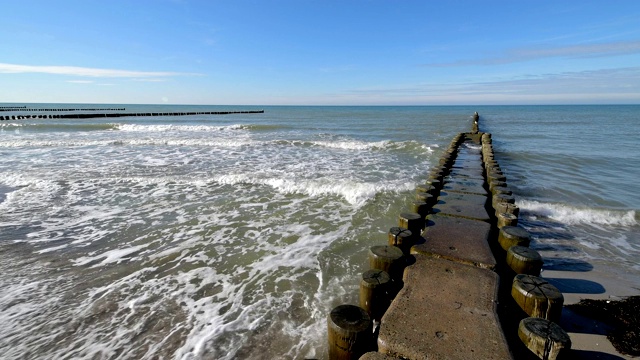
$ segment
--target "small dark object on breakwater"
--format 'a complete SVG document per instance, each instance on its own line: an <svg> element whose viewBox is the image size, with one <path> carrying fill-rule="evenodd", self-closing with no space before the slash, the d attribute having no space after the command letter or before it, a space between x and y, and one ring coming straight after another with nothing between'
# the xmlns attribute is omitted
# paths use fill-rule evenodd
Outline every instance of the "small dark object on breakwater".
<svg viewBox="0 0 640 360"><path fill-rule="evenodd" d="M625 354L635 356L640 355L640 296L632 296L619 301L582 299L578 304L566 305L572 310L582 315L610 324L614 329L607 336L618 352Z"/></svg>

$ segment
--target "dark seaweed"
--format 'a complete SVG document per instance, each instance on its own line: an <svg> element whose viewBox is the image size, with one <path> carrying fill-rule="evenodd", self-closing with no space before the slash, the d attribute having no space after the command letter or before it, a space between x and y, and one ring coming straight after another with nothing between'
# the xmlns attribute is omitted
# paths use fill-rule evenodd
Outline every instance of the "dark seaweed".
<svg viewBox="0 0 640 360"><path fill-rule="evenodd" d="M573 311L580 314L611 325L613 329L607 335L607 337L619 353L635 356L640 356L640 296L632 296L619 301L582 299L578 304L566 305Z"/></svg>

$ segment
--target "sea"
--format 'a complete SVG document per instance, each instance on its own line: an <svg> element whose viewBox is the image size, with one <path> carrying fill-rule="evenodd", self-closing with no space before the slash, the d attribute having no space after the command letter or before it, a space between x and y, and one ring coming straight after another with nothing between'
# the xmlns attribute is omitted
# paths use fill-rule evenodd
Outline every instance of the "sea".
<svg viewBox="0 0 640 360"><path fill-rule="evenodd" d="M0 353L3 359L325 359L327 315L338 304L357 304L360 275L367 270L367 251L371 246L387 244L387 233L413 199L416 186L423 183L456 133L471 131L473 112L480 113L480 131L492 133L495 154L521 209L519 223L532 234L532 246L543 255L546 271L572 271L596 285L584 290L584 297L640 295L640 105L545 106L220 106L89 104L0 104L0 116L113 112L150 113L265 110L261 113L73 119L28 119L0 121ZM600 281L605 273L612 280Z"/></svg>

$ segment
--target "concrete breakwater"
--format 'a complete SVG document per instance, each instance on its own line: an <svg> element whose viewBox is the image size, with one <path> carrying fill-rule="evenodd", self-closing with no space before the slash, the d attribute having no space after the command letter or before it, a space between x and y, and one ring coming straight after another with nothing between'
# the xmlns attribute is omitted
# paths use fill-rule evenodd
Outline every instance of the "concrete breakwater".
<svg viewBox="0 0 640 360"><path fill-rule="evenodd" d="M218 115L241 114L251 114L264 113L264 110L247 110L245 111L216 111L194 112L164 112L142 113L84 113L62 114L14 115L0 116L0 120L11 120L34 119L77 119L100 118L134 117L151 116L178 116L201 115Z"/></svg>
<svg viewBox="0 0 640 360"><path fill-rule="evenodd" d="M369 253L370 269L362 275L359 305L339 305L328 316L329 359L536 359L553 359L567 355L571 345L568 335L557 325L563 305L562 293L539 276L543 258L529 247L529 233L517 225L519 211L505 177L494 157L491 134L479 132L479 115L475 112L471 132L456 135L424 184L417 187L416 196L408 211L399 215L398 226L390 229L387 244L372 247Z"/></svg>

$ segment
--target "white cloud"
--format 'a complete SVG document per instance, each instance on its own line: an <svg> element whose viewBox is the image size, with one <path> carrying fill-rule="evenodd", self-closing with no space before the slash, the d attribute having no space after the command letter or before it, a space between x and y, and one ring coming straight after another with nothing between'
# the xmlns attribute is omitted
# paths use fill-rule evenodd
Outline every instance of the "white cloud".
<svg viewBox="0 0 640 360"><path fill-rule="evenodd" d="M67 80L66 82L70 83L85 84L94 83L94 81L90 80Z"/></svg>
<svg viewBox="0 0 640 360"><path fill-rule="evenodd" d="M195 76L202 74L173 72L157 72L137 71L113 69L88 68L84 67L66 66L38 66L1 63L0 64L0 73L37 73L61 75L68 75L85 77L124 78L152 78L178 76Z"/></svg>

